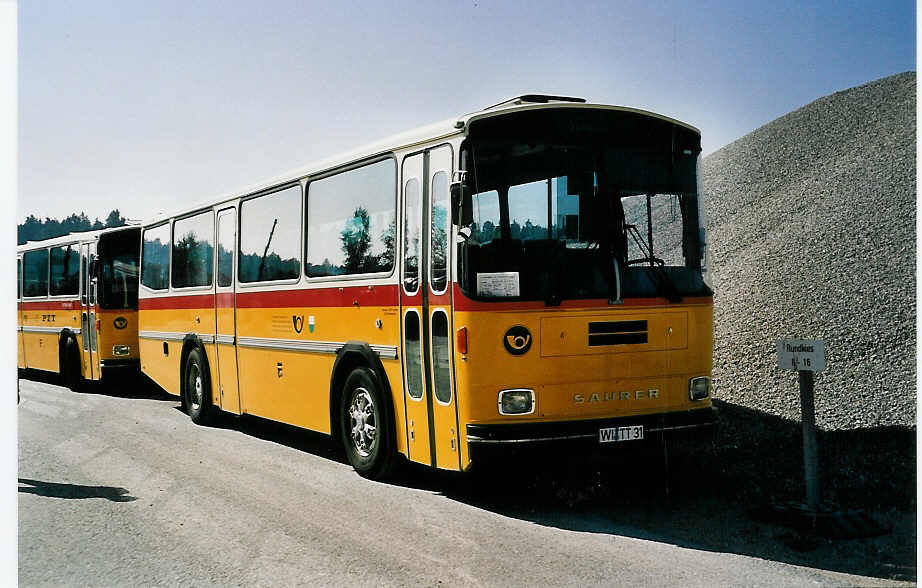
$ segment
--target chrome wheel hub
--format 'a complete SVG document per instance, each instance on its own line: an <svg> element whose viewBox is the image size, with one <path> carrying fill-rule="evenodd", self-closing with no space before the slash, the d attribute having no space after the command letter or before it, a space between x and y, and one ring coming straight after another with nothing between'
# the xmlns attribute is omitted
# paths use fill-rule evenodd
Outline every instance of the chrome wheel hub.
<svg viewBox="0 0 922 588"><path fill-rule="evenodd" d="M203 399L203 385L201 373L196 365L194 365L190 368L188 384L191 386L190 404L192 409L196 410L201 406Z"/></svg>
<svg viewBox="0 0 922 588"><path fill-rule="evenodd" d="M360 456L367 458L370 454L376 437L376 421L373 401L369 392L363 388L358 388L355 392L348 410L350 419L351 437L355 448Z"/></svg>

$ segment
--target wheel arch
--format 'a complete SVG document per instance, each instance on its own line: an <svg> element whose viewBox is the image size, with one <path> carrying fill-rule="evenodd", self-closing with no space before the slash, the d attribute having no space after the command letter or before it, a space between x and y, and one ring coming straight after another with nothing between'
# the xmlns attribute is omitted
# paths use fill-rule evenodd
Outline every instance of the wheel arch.
<svg viewBox="0 0 922 588"><path fill-rule="evenodd" d="M59 364L59 373L64 374L65 357L66 349L68 342L72 340L77 347L78 355L80 352L80 346L77 341L75 333L69 328L64 327L59 336L58 346Z"/></svg>
<svg viewBox="0 0 922 588"><path fill-rule="evenodd" d="M358 367L365 367L371 370L377 382L381 388L381 392L387 400L384 404L390 425L389 429L392 435L396 436L396 422L392 391L387 376L380 358L371 348L367 342L359 341L349 341L337 352L337 356L332 369L330 384L330 429L332 438L336 443L340 438L340 421L339 417L345 382L351 372Z"/></svg>
<svg viewBox="0 0 922 588"><path fill-rule="evenodd" d="M208 373L209 388L208 393L210 402L213 402L211 386L212 386L212 375L207 353L202 340L196 333L188 333L182 338L183 344L181 352L179 365L180 373L179 377L181 406L185 409L186 405L185 374L186 363L188 356L192 349L198 348L200 350L203 364Z"/></svg>

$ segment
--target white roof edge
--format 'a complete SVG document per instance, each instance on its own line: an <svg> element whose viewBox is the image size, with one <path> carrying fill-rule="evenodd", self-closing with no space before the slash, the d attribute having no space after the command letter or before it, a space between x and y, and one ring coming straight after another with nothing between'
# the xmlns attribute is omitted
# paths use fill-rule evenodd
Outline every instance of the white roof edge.
<svg viewBox="0 0 922 588"><path fill-rule="evenodd" d="M369 159L395 151L461 134L466 134L468 126L473 121L518 111L558 108L602 109L634 113L654 117L686 128L700 135L700 130L690 124L653 112L625 106L559 101L544 103L531 103L500 105L416 128L386 137L351 150L307 164L262 181L195 202L172 212L157 214L142 222L140 226L147 227L161 223L171 218L178 217L221 204L228 201L277 186L296 182L312 175L318 175L352 162Z"/></svg>
<svg viewBox="0 0 922 588"><path fill-rule="evenodd" d="M21 245L17 245L17 253L37 249L53 246L92 241L104 233L115 232L122 230L135 228L141 228L137 225L125 225L118 227L108 227L101 229L94 229L86 231L75 231L61 236L40 240L30 240Z"/></svg>

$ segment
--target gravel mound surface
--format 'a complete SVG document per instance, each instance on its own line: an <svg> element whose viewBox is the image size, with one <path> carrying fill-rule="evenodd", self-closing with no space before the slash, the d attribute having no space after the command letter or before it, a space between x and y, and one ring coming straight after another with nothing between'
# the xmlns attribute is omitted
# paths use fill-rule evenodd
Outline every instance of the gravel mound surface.
<svg viewBox="0 0 922 588"><path fill-rule="evenodd" d="M915 428L916 395L915 266L916 165L915 72L907 72L823 97L758 129L703 159L702 172L709 224L709 260L715 291L715 398L785 418L800 420L797 373L776 368L776 341L785 338L822 338L826 347L826 370L816 376L816 423L826 431L900 425Z"/></svg>

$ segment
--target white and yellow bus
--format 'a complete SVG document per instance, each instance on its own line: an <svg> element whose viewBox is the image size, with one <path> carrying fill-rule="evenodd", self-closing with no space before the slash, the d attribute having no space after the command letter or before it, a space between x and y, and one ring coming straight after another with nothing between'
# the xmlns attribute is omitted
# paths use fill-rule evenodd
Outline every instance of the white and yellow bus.
<svg viewBox="0 0 922 588"><path fill-rule="evenodd" d="M143 226L139 316L142 371L181 400L195 422L203 422L215 409L258 416L329 434L342 443L355 470L371 478L385 475L396 456L446 470L466 470L488 449L575 443L598 447L655 442L675 433L711 432L716 421L710 398L713 338L713 300L706 273L705 238L698 169L701 136L695 128L667 117L629 108L587 104L581 99L532 95L519 97L475 113L422 128L151 221Z"/></svg>
<svg viewBox="0 0 922 588"><path fill-rule="evenodd" d="M94 231L80 232L42 241L29 242L17 248L18 368L58 373L68 386L77 391L85 381L99 381L105 372L116 370L137 373L139 366L137 331L137 300L140 227L120 227Z"/></svg>

